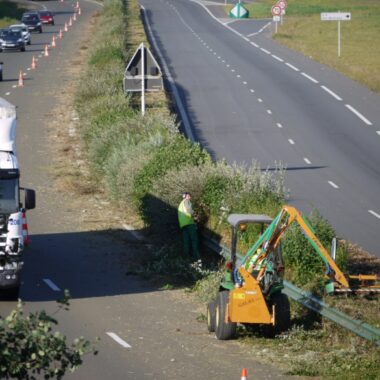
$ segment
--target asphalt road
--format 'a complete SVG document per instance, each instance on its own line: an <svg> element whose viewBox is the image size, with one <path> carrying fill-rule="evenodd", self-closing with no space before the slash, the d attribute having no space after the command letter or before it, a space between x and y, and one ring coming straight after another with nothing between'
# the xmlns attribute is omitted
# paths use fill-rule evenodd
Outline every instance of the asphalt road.
<svg viewBox="0 0 380 380"><path fill-rule="evenodd" d="M74 1L44 1L32 3L37 7L47 7L56 13L56 25L45 28L43 34L32 34L32 44L25 53L17 52L0 53L4 64L4 82L0 82L0 95L17 106L18 115L17 146L21 169L22 185L37 190L37 209L28 212L28 223L32 242L26 252L21 295L28 311L45 309L59 320L59 329L71 339L80 335L92 340L100 336L98 356L89 355L76 373L67 375L68 379L118 380L151 379L238 379L242 368L247 367L251 377L259 379L287 379L279 368L260 362L255 358L266 353L250 352L236 342L219 342L207 331L205 322L201 323L196 320L205 310L188 301L180 291L165 291L129 274L128 263L136 256L143 256L150 247L122 228L112 232L94 229L93 209L99 209L99 219L105 218L108 210L100 209L104 201L94 196L92 204L58 190L53 181L59 174L54 170L55 138L72 133L72 121L60 122L60 113L68 113L62 110L61 96L73 79L71 68L81 63L77 56L87 47L82 32L99 6L92 2L81 0L82 14L46 58L42 52L72 15ZM57 308L55 300L62 296L63 289L69 289L72 296L70 311L54 314ZM0 302L0 315L4 316L15 306L15 302L4 302ZM19 71L27 73L23 87L17 87ZM30 70L33 54L38 59L36 70Z"/></svg>
<svg viewBox="0 0 380 380"><path fill-rule="evenodd" d="M217 158L224 158L229 162L249 163L253 160L258 161L263 169L273 169L280 162L287 167L286 186L290 191L289 202L306 213L316 208L331 222L339 236L359 245L371 253L380 256L378 237L380 230L380 203L379 199L380 181L380 97L340 74L303 56L281 46L271 40L270 34L272 26L269 20L232 20L226 18L220 5L223 1L163 0L141 0L147 25L150 30L151 38L177 98L177 105L182 117L184 129L189 137L200 142Z"/></svg>

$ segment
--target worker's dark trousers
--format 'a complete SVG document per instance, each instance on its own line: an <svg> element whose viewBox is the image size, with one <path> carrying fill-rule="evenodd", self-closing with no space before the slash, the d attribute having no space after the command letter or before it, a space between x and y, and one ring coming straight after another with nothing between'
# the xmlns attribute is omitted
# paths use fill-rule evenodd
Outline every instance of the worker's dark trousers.
<svg viewBox="0 0 380 380"><path fill-rule="evenodd" d="M199 244L198 240L197 225L195 224L191 224L182 228L183 239L184 249L184 253L186 257L190 257L190 249L192 253L191 257L192 257L196 260L200 259Z"/></svg>

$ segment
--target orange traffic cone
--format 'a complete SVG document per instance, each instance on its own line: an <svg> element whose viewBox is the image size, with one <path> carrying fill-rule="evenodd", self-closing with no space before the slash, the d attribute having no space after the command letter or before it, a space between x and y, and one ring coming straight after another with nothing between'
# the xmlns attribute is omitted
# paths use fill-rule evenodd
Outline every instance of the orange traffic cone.
<svg viewBox="0 0 380 380"><path fill-rule="evenodd" d="M248 373L246 368L243 368L241 374L241 380L247 380L248 378Z"/></svg>
<svg viewBox="0 0 380 380"><path fill-rule="evenodd" d="M64 27L64 31L67 32L68 31L68 27L66 22L65 21Z"/></svg>
<svg viewBox="0 0 380 380"><path fill-rule="evenodd" d="M36 69L37 66L36 61L34 55L32 58L31 70L32 68L33 70Z"/></svg>
<svg viewBox="0 0 380 380"><path fill-rule="evenodd" d="M70 16L69 20L69 24L68 24L71 28L72 24L72 19Z"/></svg>
<svg viewBox="0 0 380 380"><path fill-rule="evenodd" d="M30 240L28 232L28 227L26 217L26 213L24 209L22 212L22 231L24 243L24 245L28 245L30 242Z"/></svg>
<svg viewBox="0 0 380 380"><path fill-rule="evenodd" d="M47 57L49 56L48 45L45 45L44 56Z"/></svg>
<svg viewBox="0 0 380 380"><path fill-rule="evenodd" d="M59 38L62 39L63 37L62 29L60 29L59 34Z"/></svg>
<svg viewBox="0 0 380 380"><path fill-rule="evenodd" d="M20 69L19 76L18 85L19 87L23 87L24 85L24 76L22 71Z"/></svg>
<svg viewBox="0 0 380 380"><path fill-rule="evenodd" d="M55 35L53 35L52 42L51 46L54 48L56 47L56 44Z"/></svg>

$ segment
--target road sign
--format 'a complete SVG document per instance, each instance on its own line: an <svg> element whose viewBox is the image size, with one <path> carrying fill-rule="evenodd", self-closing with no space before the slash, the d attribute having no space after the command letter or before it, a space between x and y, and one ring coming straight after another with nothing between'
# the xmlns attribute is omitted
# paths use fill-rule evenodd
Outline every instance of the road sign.
<svg viewBox="0 0 380 380"><path fill-rule="evenodd" d="M281 10L280 6L276 4L277 5L274 5L271 9L272 15L275 16L280 16L281 14Z"/></svg>
<svg viewBox="0 0 380 380"><path fill-rule="evenodd" d="M287 5L286 1L282 0L279 0L276 5L278 5L283 11L287 6Z"/></svg>
<svg viewBox="0 0 380 380"><path fill-rule="evenodd" d="M321 21L347 21L351 20L351 13L349 12L323 12L325 13L321 13Z"/></svg>
<svg viewBox="0 0 380 380"><path fill-rule="evenodd" d="M249 14L249 12L242 4L238 3L235 7L233 7L229 14L230 17L237 18L248 18Z"/></svg>
<svg viewBox="0 0 380 380"><path fill-rule="evenodd" d="M124 79L123 83L125 92L140 92L144 88L145 91L160 91L163 87L162 72L157 62L150 51L148 47L146 47L141 43L126 68L124 75Z"/></svg>
<svg viewBox="0 0 380 380"><path fill-rule="evenodd" d="M280 22L281 21L281 17L279 16L273 16L273 22Z"/></svg>

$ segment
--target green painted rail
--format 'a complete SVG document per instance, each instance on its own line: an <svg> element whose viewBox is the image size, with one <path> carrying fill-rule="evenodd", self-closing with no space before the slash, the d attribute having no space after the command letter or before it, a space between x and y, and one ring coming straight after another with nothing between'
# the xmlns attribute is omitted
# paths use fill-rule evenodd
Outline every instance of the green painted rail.
<svg viewBox="0 0 380 380"><path fill-rule="evenodd" d="M336 323L342 327L380 346L380 329L372 326L360 320L356 320L341 312L329 306L311 293L300 289L287 281L284 281L284 288L283 292L289 297L306 307ZM205 245L213 251L227 259L230 257L230 250L215 240L203 234L203 241ZM242 256L238 254L238 259L242 260Z"/></svg>

